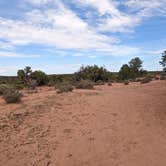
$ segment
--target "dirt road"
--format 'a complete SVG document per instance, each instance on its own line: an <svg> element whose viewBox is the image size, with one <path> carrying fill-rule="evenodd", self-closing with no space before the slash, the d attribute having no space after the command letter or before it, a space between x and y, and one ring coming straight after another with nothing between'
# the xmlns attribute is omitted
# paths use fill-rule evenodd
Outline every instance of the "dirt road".
<svg viewBox="0 0 166 166"><path fill-rule="evenodd" d="M6 105L4 101L0 98L0 165L5 166L166 166L166 82L162 81L155 81L148 84L142 85L138 83L134 83L127 86L120 84L113 84L113 86L99 86L92 90L76 90L72 93L64 94L56 94L54 89L44 88L40 89L38 93L32 94L24 94L23 100L21 104L16 104Z"/></svg>

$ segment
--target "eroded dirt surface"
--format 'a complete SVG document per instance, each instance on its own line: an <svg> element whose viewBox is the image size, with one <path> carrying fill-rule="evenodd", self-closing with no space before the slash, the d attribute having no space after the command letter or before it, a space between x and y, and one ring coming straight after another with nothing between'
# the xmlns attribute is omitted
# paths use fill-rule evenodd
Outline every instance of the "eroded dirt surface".
<svg viewBox="0 0 166 166"><path fill-rule="evenodd" d="M7 105L0 97L0 165L5 166L166 166L166 82L162 81L154 81L150 83L142 85L138 83L134 83L127 86L120 84L113 84L113 86L99 86L92 90L76 90L72 93L64 94L56 94L54 89L48 88L40 88L37 93L31 94L24 92L23 101L19 104L13 104Z"/></svg>

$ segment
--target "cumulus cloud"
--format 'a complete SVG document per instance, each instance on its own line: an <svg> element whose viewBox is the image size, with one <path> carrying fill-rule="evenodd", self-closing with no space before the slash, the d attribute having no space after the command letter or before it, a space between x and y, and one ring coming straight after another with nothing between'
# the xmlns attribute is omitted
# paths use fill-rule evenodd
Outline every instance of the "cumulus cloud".
<svg viewBox="0 0 166 166"><path fill-rule="evenodd" d="M100 16L102 16L100 19L100 24L99 22L98 28L100 31L119 32L133 32L135 27L141 24L144 20L146 18L159 15L164 15L166 14L166 10L165 6L166 4L166 0L124 0L120 1L106 0L101 1L99 0L72 0L76 3L84 6L88 5L94 8L98 11ZM127 9L127 11L119 10L120 5ZM103 16L108 16L106 17L102 18L104 17Z"/></svg>
<svg viewBox="0 0 166 166"><path fill-rule="evenodd" d="M116 16L118 16L120 13L118 9L116 7L116 3L113 2L108 0L101 0L103 1L99 0L75 0L76 3L78 3L78 2L82 4L80 5L90 5L97 9L100 14L100 15L104 15L106 13L111 13L111 15Z"/></svg>
<svg viewBox="0 0 166 166"><path fill-rule="evenodd" d="M156 1L152 0L144 0L140 1L134 0L125 0L118 3L112 0L71 0L77 5L85 6L89 6L93 8L98 12L98 16L99 22L95 26L90 24L84 19L79 17L77 12L73 10L66 5L60 0L23 0L25 1L30 3L30 4L43 6L45 8L34 7L29 9L29 11L25 12L22 19L12 19L0 17L0 38L5 40L10 43L10 47L26 45L33 44L40 44L46 46L52 46L58 49L80 49L84 50L89 49L101 51L108 52L113 55L119 55L123 54L127 55L131 54L131 52L136 54L139 53L139 48L132 47L121 44L119 38L112 35L108 35L104 32L109 32L113 33L118 32L128 32L133 31L135 26L139 25L145 17L150 17L156 14L154 11L158 11L158 14L165 14L164 4L166 4L166 0L160 0ZM119 5L123 5L131 10L131 12L126 12L119 10ZM0 47L7 48L4 43L0 43ZM51 8L45 5L52 2ZM93 14L93 10L88 10L89 13Z"/></svg>
<svg viewBox="0 0 166 166"><path fill-rule="evenodd" d="M126 0L124 4L130 9L132 9L134 11L138 11L138 13L147 13L147 15L151 15L152 13L156 15L157 14L165 13L166 11L165 6L164 8L166 1L166 0L156 0L158 1L154 0ZM155 12L158 11L158 13Z"/></svg>
<svg viewBox="0 0 166 166"><path fill-rule="evenodd" d="M104 35L99 34L94 30L85 22L81 19L72 11L67 8L62 4L58 3L56 7L59 7L55 10L51 9L48 9L44 11L39 10L33 10L25 14L24 20L13 20L2 18L0 18L0 37L6 39L14 44L23 45L32 43L36 43L50 45L54 46L58 48L74 48L78 49L78 48L82 49L91 48L105 47L109 47L111 43L115 43L116 39L112 37L108 37Z"/></svg>

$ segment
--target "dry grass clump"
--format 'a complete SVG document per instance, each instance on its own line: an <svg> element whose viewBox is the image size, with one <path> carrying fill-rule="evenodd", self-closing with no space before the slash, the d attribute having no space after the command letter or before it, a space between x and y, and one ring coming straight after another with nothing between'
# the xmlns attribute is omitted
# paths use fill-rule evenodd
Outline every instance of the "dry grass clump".
<svg viewBox="0 0 166 166"><path fill-rule="evenodd" d="M108 86L112 86L112 83L110 82L109 81Z"/></svg>
<svg viewBox="0 0 166 166"><path fill-rule="evenodd" d="M22 94L18 91L14 89L10 88L6 89L3 93L3 97L7 104L8 103L17 103L21 101Z"/></svg>
<svg viewBox="0 0 166 166"><path fill-rule="evenodd" d="M104 81L100 80L99 79L96 83L95 81L95 85L104 85L105 84Z"/></svg>
<svg viewBox="0 0 166 166"><path fill-rule="evenodd" d="M94 83L88 80L81 80L81 81L77 83L75 87L78 89L94 89Z"/></svg>
<svg viewBox="0 0 166 166"><path fill-rule="evenodd" d="M148 76L146 77L145 78L141 80L141 84L145 84L151 82L152 80L152 78Z"/></svg>
<svg viewBox="0 0 166 166"><path fill-rule="evenodd" d="M51 80L46 84L50 87L56 86L55 85L55 81Z"/></svg>
<svg viewBox="0 0 166 166"><path fill-rule="evenodd" d="M31 80L28 84L28 89L31 90L35 90L37 88L38 84L36 80Z"/></svg>
<svg viewBox="0 0 166 166"><path fill-rule="evenodd" d="M127 80L125 80L124 83L124 85L129 85L129 81Z"/></svg>
<svg viewBox="0 0 166 166"><path fill-rule="evenodd" d="M67 83L62 83L57 85L56 84L55 89L59 89L57 91L57 93L63 93L72 92L73 90L73 86L71 84Z"/></svg>

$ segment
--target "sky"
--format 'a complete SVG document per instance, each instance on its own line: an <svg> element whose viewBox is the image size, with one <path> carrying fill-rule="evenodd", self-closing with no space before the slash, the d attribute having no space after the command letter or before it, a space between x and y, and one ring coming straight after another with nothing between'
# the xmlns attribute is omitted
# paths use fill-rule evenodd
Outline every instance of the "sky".
<svg viewBox="0 0 166 166"><path fill-rule="evenodd" d="M166 0L0 0L0 75L16 75L18 69L24 68L26 66L31 66L33 70L41 70L49 74L72 73L78 71L81 65L92 65L96 64L100 66L104 66L111 71L119 71L120 67L135 57L140 57L143 61L143 67L147 70L161 70L161 66L158 64L161 58L161 54L166 48Z"/></svg>

